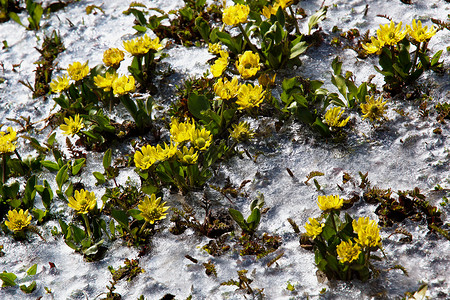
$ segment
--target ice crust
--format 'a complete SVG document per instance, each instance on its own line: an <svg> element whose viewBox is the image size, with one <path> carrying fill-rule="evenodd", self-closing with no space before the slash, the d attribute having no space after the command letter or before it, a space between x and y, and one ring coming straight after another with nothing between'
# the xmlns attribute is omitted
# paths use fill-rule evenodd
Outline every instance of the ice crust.
<svg viewBox="0 0 450 300"><path fill-rule="evenodd" d="M214 258L200 248L210 240L190 231L178 236L171 235L166 229L154 237L150 245L151 251L140 259L140 266L146 271L130 282L120 281L116 291L125 299L136 299L142 294L148 299L159 299L168 293L185 300L190 294L195 299L242 299L251 297L219 283L237 278L236 270L248 269L253 288L263 288L267 299L326 299L395 299L416 290L422 281L429 284L429 299L449 299L450 282L448 270L450 266L450 243L441 237L429 234L426 225L410 222L403 224L413 237L412 243L401 243L398 235L389 236L395 228L382 229L383 246L390 266L398 262L408 270L409 278L397 271L383 272L380 277L364 283L358 281L318 283L313 253L302 249L286 218L292 218L301 226L311 217L321 214L315 203L318 194L313 184L304 184L307 173L320 170L325 176L316 178L326 194L339 193L336 184L342 184L342 173L348 172L358 179L358 172L368 172L372 185L393 190L408 190L417 187L426 192L432 204L441 208L445 224L449 222L449 208L438 206L443 196L447 195L450 187L449 153L447 144L450 130L448 124L439 124L431 117L425 120L420 118L413 102L397 99L389 103L388 123L376 131L366 122L354 117L356 124L347 144L339 145L319 139L303 126L294 122L277 133L270 120L261 118L251 123L260 136L259 141L244 145L251 153L262 152L255 161L237 156L219 168L219 177L212 178L212 183L219 183L228 177L236 186L245 180L252 180L246 187L251 199L262 193L270 210L263 216L259 231L280 235L283 243L276 253L284 251L285 255L270 267L265 266L275 255L258 260L233 252ZM56 111L52 99L32 99L31 92L17 80L34 82L34 62L40 58L34 47L40 46L44 32L58 31L66 48L57 58L59 67L64 68L75 61L89 61L90 68L101 63L103 51L111 47L122 48L122 41L134 37L133 16L122 14L131 1L81 1L74 3L42 20L43 28L37 33L25 29L12 21L0 24L0 41L6 40L9 47L0 51L0 61L4 67L0 74L6 80L0 87L0 123L15 125L7 119L30 116L33 123ZM14 272L21 279L32 264L38 264L37 275L18 284L37 282L37 290L30 295L26 295L16 287L0 289L1 299L81 299L93 299L105 292L111 278L107 266L119 267L126 258L137 258L138 251L116 241L110 246L104 259L90 264L67 246L62 239L50 236L51 227L60 227L56 221L49 221L43 228L47 242L43 242L35 234L26 242L15 242L10 236L0 235L0 243L4 248L0 271ZM362 34L367 30L374 34L379 25L389 21L376 15L388 15L395 21L410 25L412 18L421 19L424 25L431 25L430 17L446 21L450 10L450 4L443 0L416 0L410 6L399 1L353 0L324 1L329 7L326 20L319 24L328 39L334 25L345 31L357 27ZM310 49L302 58L302 67L282 71L291 76L298 75L324 81L324 88L338 92L331 83L331 62L337 54L344 62L342 69L352 71L358 83L366 81L371 74L376 74L374 81L380 90L384 79L373 70L374 59L360 60L352 50L337 49L325 44L316 49ZM185 76L201 76L209 67L206 62L212 57L204 48L172 46L167 52L169 56L165 61L175 70L170 86L179 85ZM422 84L434 86L430 105L450 100L448 67L450 58L446 48L450 43L450 33L444 30L434 36L429 46L432 53L444 49L442 58L448 71L444 75L424 74ZM81 181L100 198L105 189L94 186L92 172L101 169L101 154L90 154ZM356 216L368 216L376 220L375 206L358 202L347 212ZM184 1L140 1L150 7L157 7L167 11L181 7ZM318 9L323 1L301 1L299 5L310 15ZM218 278L206 276L201 263L211 260L217 267ZM124 184L129 176L137 183L140 179L131 168L120 172L119 182ZM66 204L58 202L52 207L68 220L73 217ZM180 196L165 192L168 205L180 207ZM249 212L247 200L238 198L234 203L246 216ZM100 5L105 12L87 15L85 9L89 5ZM39 180L47 179L54 186L54 174L44 174ZM199 260L197 265L184 257L187 253ZM288 281L296 287L294 293L285 290ZM392 108L402 109L410 115L400 116ZM432 190L438 184L447 189L438 193ZM58 130L57 141L64 146L64 138ZM441 136L432 133L437 126L443 129ZM224 206L230 205L226 199L219 199ZM168 99L161 97L160 102L167 105ZM291 178L285 168L290 169L295 176ZM48 287L53 293L48 295L43 288ZM381 269L387 265L385 261L379 264ZM345 190L353 190L348 182ZM63 71L55 71L54 76L60 75ZM120 151L132 151L125 146ZM170 223L166 220L162 223L168 227ZM57 267L50 269L49 262ZM363 15L368 4L367 16ZM20 19L27 19L23 12Z"/></svg>

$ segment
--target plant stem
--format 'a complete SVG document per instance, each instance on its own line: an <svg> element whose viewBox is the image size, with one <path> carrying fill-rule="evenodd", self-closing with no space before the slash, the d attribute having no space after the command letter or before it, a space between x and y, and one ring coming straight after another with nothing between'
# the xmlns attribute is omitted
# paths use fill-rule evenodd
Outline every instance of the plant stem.
<svg viewBox="0 0 450 300"><path fill-rule="evenodd" d="M2 184L4 184L6 180L6 153L3 153L2 158Z"/></svg>
<svg viewBox="0 0 450 300"><path fill-rule="evenodd" d="M90 226L89 221L87 215L88 214L82 214L82 218L84 219L86 227L86 230L89 237L91 238L92 234L91 229L90 231Z"/></svg>
<svg viewBox="0 0 450 300"><path fill-rule="evenodd" d="M138 235L141 235L146 226L147 226L148 222L149 221L145 221L141 228L140 229L138 233Z"/></svg>
<svg viewBox="0 0 450 300"><path fill-rule="evenodd" d="M249 46L254 53L258 53L259 55L259 52L257 48L252 44L246 32L242 26L243 25L239 23L238 26L243 35L245 40L249 45Z"/></svg>
<svg viewBox="0 0 450 300"><path fill-rule="evenodd" d="M416 45L416 50L414 55L412 67L411 74L416 70L416 61L417 63L418 54L420 50L420 41L419 44Z"/></svg>
<svg viewBox="0 0 450 300"><path fill-rule="evenodd" d="M301 35L300 30L298 26L297 19L295 18L295 14L291 6L289 6L289 10L293 19L294 19L294 23L296 30L297 35Z"/></svg>

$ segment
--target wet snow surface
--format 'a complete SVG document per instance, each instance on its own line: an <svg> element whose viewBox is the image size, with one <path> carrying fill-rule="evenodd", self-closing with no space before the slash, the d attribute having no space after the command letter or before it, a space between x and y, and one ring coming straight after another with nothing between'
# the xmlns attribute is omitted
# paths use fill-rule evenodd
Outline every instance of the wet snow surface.
<svg viewBox="0 0 450 300"><path fill-rule="evenodd" d="M209 240L190 231L178 236L170 234L167 228L153 238L150 252L140 259L140 266L146 271L130 282L120 281L116 290L125 299L136 299L142 294L148 299L159 299L169 292L182 300L192 294L193 299L243 299L252 297L235 291L235 287L220 286L221 282L237 278L236 270L248 269L253 288L263 288L267 299L360 299L400 299L406 291L416 291L422 281L429 284L429 299L449 299L450 241L428 232L426 224L410 222L401 223L412 235L412 243L402 243L399 235L391 235L397 226L381 229L387 259L376 265L381 269L400 263L409 273L409 278L398 271L382 272L381 276L366 283L356 281L319 283L315 274L314 254L299 247L298 237L286 220L290 217L302 227L308 217L320 215L315 200L318 194L314 185L304 183L307 173L320 170L326 175L317 178L326 194L340 193L336 184L342 185L342 176L345 171L359 179L358 172L368 173L372 185L393 190L410 190L418 186L443 213L443 222L449 223L449 208L438 205L447 191L432 191L437 184L450 189L448 143L450 126L436 123L435 116L420 119L416 102L396 99L389 102L388 122L376 131L367 122L355 117L356 125L344 146L318 139L301 125L293 123L276 132L270 120L260 119L251 122L261 135L258 141L245 145L251 153L262 152L256 160L235 157L221 168L212 182L219 183L228 177L236 186L245 180L252 180L246 187L251 199L263 192L269 211L263 216L259 231L282 236L282 246L274 253L260 260L230 252L220 257L212 257L200 249ZM57 29L66 48L57 58L59 67L65 68L72 62L89 60L90 68L101 63L103 51L111 47L122 48L122 40L132 38L134 17L122 14L131 1L86 1L82 0L42 19L43 28L37 33L26 30L12 21L0 24L0 41L6 40L9 47L0 51L0 76L6 80L0 87L0 123L15 125L7 118L30 117L34 123L57 111L52 100L32 99L31 92L17 80L34 82L34 62L40 58L34 47L40 46L43 35ZM0 270L15 273L21 280L31 265L38 264L37 276L23 279L19 284L37 282L37 289L29 296L16 287L0 289L0 299L94 299L103 292L111 279L107 266L119 267L126 258L137 258L139 251L116 241L110 245L104 260L92 263L86 262L59 238L51 237L50 230L58 221L49 221L41 230L45 233L46 243L33 234L27 242L15 242L10 236L0 235L0 241L6 255L0 258ZM411 5L403 4L400 0L382 1L341 0L324 2L329 6L327 17L321 24L327 43L331 38L331 30L335 25L344 31L357 27L362 34L369 29L373 35L379 24L388 22L378 14L391 16L394 21L410 24L413 18L421 19L425 25L431 25L430 17L446 21L450 10L450 4L443 0L413 0ZM343 70L353 71L358 84L377 72L373 69L374 59L358 60L354 51L334 48L325 43L318 48L309 50L302 58L303 65L294 70L288 70L289 76L299 75L325 81L325 88L335 91L330 80L331 62L337 54L344 61ZM171 89L186 76L199 76L208 69L207 60L211 58L206 49L172 46L166 52L171 56L164 60L175 70L167 88ZM429 108L439 102L449 101L449 71L444 75L424 74L420 82L432 88ZM90 154L81 181L100 198L105 189L94 186L92 172L101 168L101 154ZM447 71L450 60L446 47L450 45L450 33L443 30L433 37L429 46L432 53L444 49L443 58ZM367 216L376 219L375 206L359 201L348 212L356 217ZM183 1L140 1L150 7L159 7L166 11L181 7ZM322 5L321 1L301 1L299 5L310 15ZM201 264L210 260L216 265L218 277L207 277ZM121 171L119 182L124 184L129 175L134 182L140 182L132 168ZM55 203L53 209L70 220L72 212L62 203ZM166 192L165 200L171 205L180 207L180 196ZM87 15L85 10L88 5L100 5L105 12ZM344 197L350 197L351 191L361 194L360 190L350 182L345 185ZM234 204L248 215L248 200L238 198ZM269 268L265 265L283 250L284 256ZM373 81L380 90L383 79L377 75ZM200 261L197 265L184 257L187 253ZM286 291L287 281L295 286L295 292ZM160 102L166 104L175 98L167 95ZM435 127L442 127L442 135L432 134ZM402 109L408 114L401 117L393 108ZM54 184L53 175L42 176ZM65 139L58 128L58 141ZM290 177L285 168L290 169L296 177ZM230 203L218 197L227 208ZM51 294L46 293L44 286L51 290ZM168 227L169 222L167 218L163 223ZM321 296L320 291L325 288L326 292ZM50 268L49 261L57 267Z"/></svg>

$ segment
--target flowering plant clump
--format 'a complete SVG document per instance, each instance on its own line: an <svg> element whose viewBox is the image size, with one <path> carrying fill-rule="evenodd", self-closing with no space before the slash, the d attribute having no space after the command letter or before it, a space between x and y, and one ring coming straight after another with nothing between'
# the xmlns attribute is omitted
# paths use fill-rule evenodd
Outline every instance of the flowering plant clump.
<svg viewBox="0 0 450 300"><path fill-rule="evenodd" d="M367 54L375 54L379 56L379 65L382 67L375 66L376 70L383 75L386 83L384 87L387 90L393 92L399 92L401 88L416 81L425 70L441 71L442 67L442 62L438 62L443 50L437 51L431 59L427 54L428 50L427 47L430 40L438 30L433 27L428 28L428 26L422 27L422 23L413 19L411 25L402 26L402 22L396 24L391 20L389 24L381 25L376 33L376 37L371 37L371 42L361 45ZM412 43L415 47L414 51L410 53L410 47Z"/></svg>
<svg viewBox="0 0 450 300"><path fill-rule="evenodd" d="M372 253L381 248L381 240L379 228L375 221L371 220L367 217L354 220L350 215L346 214L343 221L339 216L343 203L343 199L336 195L330 196L318 196L318 206L323 212L321 218L309 218L309 222L304 225L306 232L305 236L310 238L315 254L315 261L317 266L320 271L324 272L329 279L349 280L357 278L363 281L369 280L371 274L370 270L374 267L371 264Z"/></svg>

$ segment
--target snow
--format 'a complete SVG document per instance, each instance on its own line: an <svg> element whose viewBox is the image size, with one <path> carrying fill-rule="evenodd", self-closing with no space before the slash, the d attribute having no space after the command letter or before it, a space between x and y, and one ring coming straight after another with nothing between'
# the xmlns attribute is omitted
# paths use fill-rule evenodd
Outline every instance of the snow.
<svg viewBox="0 0 450 300"><path fill-rule="evenodd" d="M253 279L252 288L263 288L267 299L389 299L402 298L405 292L415 292L423 281L429 284L427 295L432 299L449 299L450 281L448 274L450 242L440 236L429 234L425 225L407 221L404 225L412 235L412 243L402 243L397 235L389 236L396 228L382 228L383 245L387 260L378 264L382 268L399 263L409 271L408 277L397 270L386 272L366 283L358 281L318 283L313 253L302 249L286 218L293 218L301 228L308 218L320 214L315 202L318 194L313 184L303 183L310 171L322 171L326 176L316 177L325 194L338 193L337 183L342 185L342 174L347 171L358 181L358 172L368 173L371 185L394 190L410 190L417 187L431 195L437 183L446 189L450 187L449 153L447 143L450 131L448 124L439 124L431 117L424 120L418 114L415 103L395 98L389 102L389 122L381 129L375 130L364 121L355 118L357 124L346 145L337 145L312 135L304 125L293 123L286 126L279 132L265 126L269 121L263 118L253 122L251 126L266 134L260 141L246 144L250 153L263 152L256 160L234 157L220 168L218 177L212 178L212 183L219 183L228 177L238 187L243 180L252 180L245 188L252 200L261 192L270 210L263 216L259 231L282 236L282 246L273 254L260 260L250 257L242 257L235 251L214 258L200 248L210 240L189 230L177 237L168 232L169 220L162 222L166 228L152 239L149 253L139 258L140 265L145 271L130 282L122 281L116 286L123 299L135 299L142 295L149 299L159 299L168 293L185 300L190 294L195 299L242 299L249 296L235 291L235 287L220 286L221 282L237 278L237 270L248 269L248 277ZM132 1L82 1L75 2L42 20L43 28L37 32L29 31L12 21L0 24L0 41L7 41L9 47L0 51L0 77L7 80L0 85L0 124L15 125L10 119L30 116L33 123L56 111L52 99L32 99L31 92L17 80L34 82L34 63L40 56L34 48L40 46L44 34L57 30L66 48L57 58L59 68L65 68L74 61L89 62L90 68L101 63L103 51L112 47L122 48L122 41L132 38L134 16L122 14ZM59 226L56 221L49 221L41 230L48 241L43 241L35 234L28 241L18 242L2 233L0 239L5 251L0 270L15 273L20 280L31 265L38 264L37 275L19 284L37 282L37 290L28 296L17 287L0 289L1 299L81 299L94 299L106 291L111 277L107 266L118 268L126 258L138 258L138 250L127 246L118 240L110 245L105 258L96 262L87 262L64 243L61 237L52 237L49 230ZM431 25L430 19L449 20L450 4L443 0L416 0L410 6L399 1L353 0L324 1L329 7L326 20L319 24L325 34L331 34L332 27L336 25L344 31L357 27L362 35L367 29L372 33L387 20L376 15L387 15L408 25L413 18L421 19L424 25ZM337 91L331 83L331 62L337 54L344 62L342 69L352 71L358 83L366 81L371 74L377 74L373 81L380 90L384 79L373 69L374 59L360 60L353 51L332 47L325 43L317 49L311 49L301 57L303 65L286 73L325 81L324 87L332 91ZM173 46L165 52L170 56L163 61L175 70L172 84L180 84L183 77L202 75L209 67L206 62L212 57L205 48ZM448 67L450 58L446 48L450 43L449 31L441 30L432 40L429 47L433 53L444 48L442 58L448 73L441 75L426 73L421 80L433 87L429 106L450 100ZM359 202L347 211L351 214L376 219L375 206ZM166 11L182 7L183 1L141 1L149 7L157 7ZM101 154L89 153L85 175L101 168ZM307 1L298 4L309 16L318 9L323 1ZM104 188L95 187L93 175L80 178L88 189L95 191L100 200ZM201 264L210 260L216 265L218 277L207 277ZM441 207L442 196L432 198L432 204L442 209L444 224L449 222L449 206ZM124 184L129 176L137 183L139 179L131 168L121 171L119 183ZM180 196L166 192L165 199L169 205L180 207ZM239 197L234 203L247 216L249 202ZM85 10L88 5L98 5L105 11L87 15ZM343 196L362 191L348 182ZM66 218L73 218L64 203L56 205ZM283 250L284 256L269 268L265 265ZM400 116L393 108L403 109L410 115ZM295 292L286 291L287 281L295 286ZM200 261L196 264L185 258L187 253ZM444 129L440 136L431 132L437 127ZM54 186L54 178L50 175L45 178ZM226 199L220 199L225 208L230 206ZM290 168L295 177L290 177L285 168ZM44 287L49 288L53 293L47 294ZM49 262L54 263L57 268L50 268ZM56 70L54 77L64 72ZM65 138L58 132L58 140ZM125 74L123 66L119 71Z"/></svg>

